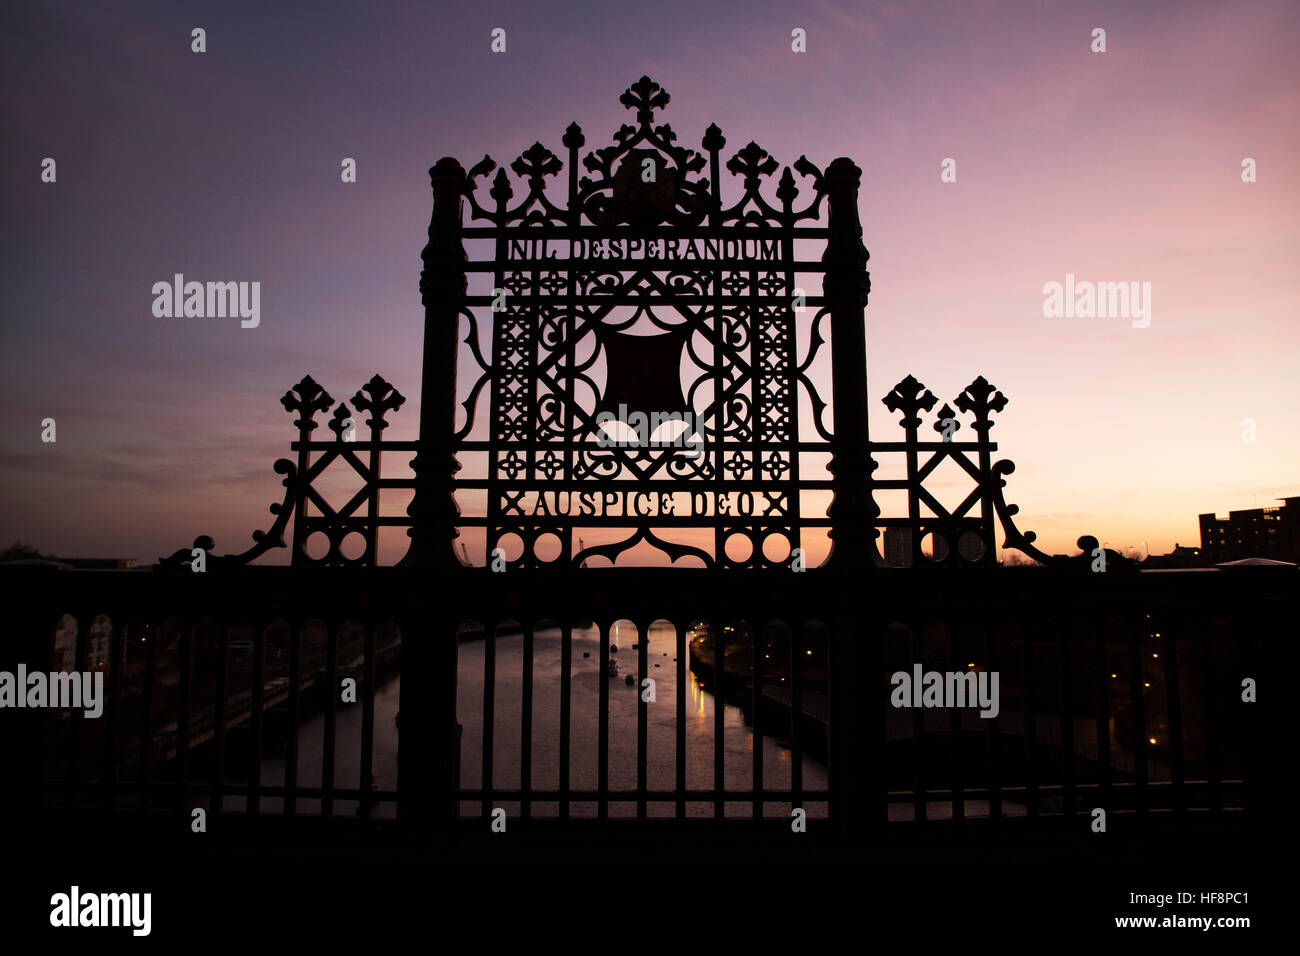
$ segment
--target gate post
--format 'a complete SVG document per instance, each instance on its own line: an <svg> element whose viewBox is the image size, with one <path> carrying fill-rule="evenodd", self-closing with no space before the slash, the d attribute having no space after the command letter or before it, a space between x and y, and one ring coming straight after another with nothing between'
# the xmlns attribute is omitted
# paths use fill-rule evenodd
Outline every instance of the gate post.
<svg viewBox="0 0 1300 956"><path fill-rule="evenodd" d="M429 170L434 199L427 244L423 250L420 290L425 313L418 451L412 462L415 490L408 512L412 519L410 548L400 563L398 597L404 609L403 674L400 695L401 726L399 736L399 821L404 830L435 830L449 825L453 815L455 740L456 658L456 621L432 600L428 577L464 571L453 549L459 511L453 498L454 476L459 467L454 455L456 369L459 317L466 295L465 252L462 240L461 206L467 172L456 159L445 156Z"/></svg>
<svg viewBox="0 0 1300 956"><path fill-rule="evenodd" d="M861 836L884 822L883 779L872 789L871 777L883 771L885 697L878 692L884 663L882 634L869 622L866 578L876 570L875 521L879 512L872 495L873 462L869 451L864 309L871 289L857 203L861 171L849 158L840 156L827 167L822 183L829 200L828 242L822 258L826 266L823 288L831 320L833 417L832 472L833 500L827 512L832 521L832 548L824 569L836 579L829 681L831 718L830 769L831 824L840 836Z"/></svg>
<svg viewBox="0 0 1300 956"><path fill-rule="evenodd" d="M849 158L839 157L829 165L822 179L829 199L828 241L822 260L826 265L823 288L830 314L832 339L833 455L831 463L833 498L827 514L832 520L832 549L826 565L847 574L861 573L875 567L874 521L879 513L871 493L871 474L875 467L869 452L864 308L871 288L866 263L869 255L862 242L862 230L857 205L861 171Z"/></svg>
<svg viewBox="0 0 1300 956"><path fill-rule="evenodd" d="M455 525L460 513L453 498L454 474L460 469L454 455L456 367L459 315L466 296L465 251L462 240L461 205L466 183L466 171L456 159L444 156L429 171L435 200L426 245L420 254L424 266L419 284L425 315L422 367L419 449L411 464L415 474L415 491L407 513L414 519L409 533L411 545L401 564L444 570L462 567L454 552Z"/></svg>

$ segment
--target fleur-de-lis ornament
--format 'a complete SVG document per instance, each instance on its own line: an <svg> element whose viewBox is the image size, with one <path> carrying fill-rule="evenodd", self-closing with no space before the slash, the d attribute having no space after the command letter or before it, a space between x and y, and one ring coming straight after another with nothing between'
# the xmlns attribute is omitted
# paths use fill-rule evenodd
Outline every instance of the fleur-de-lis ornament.
<svg viewBox="0 0 1300 956"><path fill-rule="evenodd" d="M727 162L726 169L736 175L743 175L745 188L751 190L758 189L761 176L769 176L779 168L779 163L757 144L751 141Z"/></svg>
<svg viewBox="0 0 1300 956"><path fill-rule="evenodd" d="M311 431L315 429L314 415L318 411L327 411L333 403L333 398L308 374L281 398L281 404L291 413L297 413L301 416L293 422L301 431Z"/></svg>
<svg viewBox="0 0 1300 956"><path fill-rule="evenodd" d="M904 413L900 423L909 428L919 427L920 423L918 412L922 410L929 411L938 400L922 383L909 374L882 400L891 411Z"/></svg>
<svg viewBox="0 0 1300 956"><path fill-rule="evenodd" d="M986 436L993 423L989 417L992 412L1001 412L1006 406L1008 399L981 375L969 385L955 401L958 408L965 412L973 413L975 420L972 426L982 437Z"/></svg>
<svg viewBox="0 0 1300 956"><path fill-rule="evenodd" d="M644 74L640 79L631 85L620 97L620 101L627 109L635 109L637 122L643 126L649 126L653 119L653 111L667 106L670 101L670 96L660 85Z"/></svg>
<svg viewBox="0 0 1300 956"><path fill-rule="evenodd" d="M352 400L355 407L361 412L369 412L371 417L366 420L368 427L380 432L387 427L385 412L398 410L405 403L405 398L393 386L380 376L376 374L356 392Z"/></svg>

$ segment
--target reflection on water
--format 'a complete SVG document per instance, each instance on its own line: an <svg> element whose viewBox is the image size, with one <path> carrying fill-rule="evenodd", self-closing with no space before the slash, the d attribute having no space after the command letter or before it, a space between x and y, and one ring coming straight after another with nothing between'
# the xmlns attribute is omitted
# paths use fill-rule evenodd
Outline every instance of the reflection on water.
<svg viewBox="0 0 1300 956"><path fill-rule="evenodd" d="M397 738L394 720L399 706L400 679L395 678L377 688L374 705L374 738L372 768L375 788L382 790L397 790ZM336 712L334 783L338 787L360 788L362 707L358 704L341 705ZM300 787L321 787L325 717L317 715L303 721L299 731L298 767L297 780ZM282 786L285 779L285 761L283 755L266 756L262 761L261 782L263 786ZM311 814L320 813L320 799L299 797L295 804L297 812ZM333 815L345 816L357 814L358 801L335 799ZM396 815L393 802L372 803L371 814L373 818L392 818ZM259 804L264 812L280 813L283 800L263 797ZM247 798L226 796L224 806L233 810L243 810ZM247 783L242 778L232 777L230 782Z"/></svg>
<svg viewBox="0 0 1300 956"><path fill-rule="evenodd" d="M609 789L632 790L636 787L638 682L627 686L623 675L637 672L636 630L626 625L612 633L620 675L612 678L600 675L598 631L572 630L570 785L575 789L596 789L598 770L598 706L600 681L609 683ZM676 638L670 625L650 629L647 675L655 680L656 701L647 705L647 788L672 791L676 784ZM541 790L559 787L561 631L552 629L535 632L531 749L533 786ZM523 635L496 638L493 786L507 790L520 786ZM476 789L482 781L482 723L485 641L476 640L459 645L457 717L463 726L461 786ZM686 695L686 779L688 790L713 787L715 699L688 668ZM395 790L397 783L397 739L394 718L398 710L400 678L379 687L375 698L374 781L378 789ZM743 790L752 787L753 734L738 706L724 706L725 786ZM360 773L362 708L342 705L336 713L335 780L337 786L357 787ZM298 785L317 788L321 781L324 717L317 714L302 723L299 735ZM792 754L778 741L765 736L761 744L765 788L789 787ZM813 758L803 758L804 788L817 791L826 788L826 767ZM283 785L285 764L282 754L262 760L262 785ZM673 802L649 802L646 813L653 818L675 815ZM687 802L687 816L708 817L715 811L711 802ZM574 801L569 810L574 817L595 817L596 803ZM610 817L635 817L635 803L609 803ZM532 805L534 816L557 816L559 803L542 801ZM728 803L727 816L752 815L751 802ZM319 799L298 798L298 813L319 813ZM357 800L335 800L335 815L355 814ZM768 802L767 816L789 816L789 803ZM392 818L395 806L384 802L371 807L375 818ZM279 812L282 801L278 798L261 798L264 812ZM805 803L810 818L825 815L825 803ZM226 797L226 808L243 810L245 797ZM465 801L460 812L477 816L482 804ZM502 802L509 815L518 813L518 803ZM246 782L232 775L231 783Z"/></svg>
<svg viewBox="0 0 1300 956"><path fill-rule="evenodd" d="M625 684L624 674L637 672L636 629L626 624L610 633L620 676L611 678L600 675L600 644L597 630L572 630L572 671L570 785L576 789L596 789L598 776L598 714L600 681L609 681L609 789L635 789L637 769L637 708L641 683ZM656 701L647 705L647 789L672 790L676 784L676 637L670 624L650 629L646 675L655 679ZM559 787L561 631L537 630L534 639L532 782L538 790ZM496 638L493 786L507 790L520 785L523 637L515 635ZM464 728L461 782L467 789L480 786L485 641L473 641L460 645L458 717ZM689 790L713 787L715 699L688 669L686 695L686 782ZM752 787L753 735L738 706L724 706L724 785L741 790ZM766 735L761 745L765 789L790 785L791 752ZM825 766L807 756L803 760L804 788L818 791L826 786ZM651 802L647 807L648 816L673 816L675 804ZM635 816L635 803L610 803L610 817ZM687 803L688 816L712 816L713 803ZM595 802L571 803L573 816L596 816ZM534 816L556 815L559 807L554 801L533 804ZM728 804L727 816L752 815L751 802ZM768 803L767 815L789 816L789 804ZM463 813L479 813L481 804L465 802ZM809 816L822 815L823 805L808 803ZM503 802L508 814L516 813L519 805Z"/></svg>

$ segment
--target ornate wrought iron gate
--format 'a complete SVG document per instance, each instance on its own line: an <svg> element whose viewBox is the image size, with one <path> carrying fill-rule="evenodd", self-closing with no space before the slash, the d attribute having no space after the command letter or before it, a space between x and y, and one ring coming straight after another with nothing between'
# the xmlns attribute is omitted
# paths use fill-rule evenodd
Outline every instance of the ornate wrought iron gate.
<svg viewBox="0 0 1300 956"><path fill-rule="evenodd" d="M387 418L405 399L377 374L352 398L356 413L367 412L368 438L356 442L355 413L307 376L281 399L298 428L297 459L276 462L287 490L272 529L254 535L256 547L216 562L244 563L279 545L291 518L293 564L374 566L380 526L407 526L413 542L402 564L452 569L470 562L461 531L497 570L626 562L746 570L808 567L808 534L834 539L827 566L861 570L883 563L875 538L893 533L891 562L916 566L996 563L996 524L1005 529L1005 543L1047 564L1066 560L1040 552L1015 526L1001 489L1014 464L993 459L992 417L1008 399L980 376L952 402L970 417L971 440L958 440L958 412L945 403L931 423L940 440L924 441L919 430L938 399L909 374L882 398L904 427L904 441L869 441L863 312L870 286L856 202L861 172L848 158L835 159L823 172L804 156L785 168L753 141L722 161L726 140L716 125L704 132L701 152L679 146L671 126L654 122L670 96L644 76L620 97L637 122L619 127L611 145L582 153L586 138L575 123L563 135L566 162L537 142L510 164L516 183L487 156L468 171L448 157L430 169L435 201L420 286L426 310L420 441L385 441ZM970 478L970 490L949 509L925 484L947 460ZM349 501L333 507L313 486L328 469L345 465L362 486ZM416 452L414 479L381 477L381 452ZM388 489L415 489L408 516L381 514L380 495ZM881 514L873 491L904 490L907 512ZM903 477L873 479L878 460L899 456ZM331 410L332 439L314 441L315 414ZM568 187L562 205L548 197L547 184L564 174ZM730 204L724 199L723 169L740 184ZM314 556L306 545L314 533L325 540Z"/></svg>
<svg viewBox="0 0 1300 956"><path fill-rule="evenodd" d="M566 130L567 198L559 205L546 194L547 179L563 173L566 164L538 142L510 165L525 186L518 199L504 168L498 170L482 203L478 186L496 166L488 157L470 169L463 188L473 219L491 224L461 229L462 239L490 245L493 255L464 263L469 277L490 279L490 287L468 295L461 310L474 376L462 394L463 423L455 433L454 453L481 463L476 475L457 480L457 488L486 492L484 514L460 519L461 527L485 526L486 549L521 567L616 558L641 541L690 566L752 568L788 565L803 527L829 525L824 515L805 515L800 496L831 483L802 475L801 453L831 451L827 406L808 370L820 359L829 317L826 297L799 289L795 276L825 274L832 264L797 259L796 242L827 239L827 228L800 224L818 218L827 188L823 173L802 156L794 168L805 181L810 201L795 207L801 191L789 166L779 175L774 206L759 191L780 167L762 148L751 142L725 162L725 169L743 180L743 195L728 207L722 197L723 135L714 125L704 135L702 153L679 146L671 126L654 124L670 97L645 76L620 98L637 121L616 131L613 144L579 156L586 139L576 124ZM446 160L433 172L457 178L457 169Z"/></svg>

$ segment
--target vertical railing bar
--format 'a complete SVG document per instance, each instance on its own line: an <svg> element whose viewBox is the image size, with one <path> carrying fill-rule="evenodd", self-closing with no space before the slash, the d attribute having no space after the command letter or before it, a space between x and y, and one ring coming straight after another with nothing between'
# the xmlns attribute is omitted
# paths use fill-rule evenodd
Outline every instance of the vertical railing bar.
<svg viewBox="0 0 1300 956"><path fill-rule="evenodd" d="M1222 814L1224 809L1220 745L1220 730L1217 717L1218 708L1217 691L1213 665L1213 616L1211 615L1202 630L1203 702L1203 720L1206 755L1207 778L1210 800L1210 809L1217 814Z"/></svg>
<svg viewBox="0 0 1300 956"><path fill-rule="evenodd" d="M913 773L914 787L914 822L924 824L928 818L928 792L925 779L925 760L926 738L924 726L924 709L916 707L911 708ZM911 622L912 646L912 665L920 663L924 672L923 620L918 619Z"/></svg>
<svg viewBox="0 0 1300 956"><path fill-rule="evenodd" d="M959 824L965 821L965 804L962 761L964 725L963 717L964 713L963 708L951 707L949 723L952 736L952 780L951 812L953 823ZM958 632L953 618L945 618L944 624L948 637L948 671L960 673L968 669L960 666L958 651Z"/></svg>
<svg viewBox="0 0 1300 956"><path fill-rule="evenodd" d="M1241 782L1241 805L1246 814L1252 814L1259 806L1258 769L1261 763L1260 754L1266 737L1259 732L1260 723L1259 712L1253 705L1246 710L1239 734L1247 741L1242 753ZM1274 601L1261 601L1249 611L1249 620L1244 630L1240 627L1233 629L1242 674L1254 676L1259 674L1259 648L1261 635L1274 633L1275 629L1271 622L1276 620L1276 606ZM1271 613L1265 617L1267 606Z"/></svg>
<svg viewBox="0 0 1300 956"><path fill-rule="evenodd" d="M295 816L298 782L298 726L300 707L301 679L301 633L307 622L303 618L291 621L288 684L288 698L286 702L286 748L284 777L285 795L283 803L283 813L287 816Z"/></svg>
<svg viewBox="0 0 1300 956"><path fill-rule="evenodd" d="M723 684L726 656L726 634L728 625L723 625L715 631L714 678L714 703L715 707L714 722L714 817L722 820L725 816L725 709Z"/></svg>
<svg viewBox="0 0 1300 956"><path fill-rule="evenodd" d="M141 752L139 775L140 792L139 797L139 811L147 813L150 807L152 794L152 716L157 667L158 626L146 623L142 626L146 629L146 660L142 701L140 744Z"/></svg>
<svg viewBox="0 0 1300 956"><path fill-rule="evenodd" d="M827 679L826 688L829 716L825 734L827 759L827 800L829 821L833 829L838 831L845 827L857 808L850 805L844 798L845 789L841 781L848 778L844 762L836 757L840 747L840 741L852 733L853 728L843 728L834 717L842 709L841 698L845 682L838 677L843 667L843 673L851 673L844 663L845 640L838 633L839 621L832 617L826 632Z"/></svg>
<svg viewBox="0 0 1300 956"><path fill-rule="evenodd" d="M492 797L494 754L495 704L496 623L492 621L485 621L484 669L481 786L482 790L481 811L485 819L492 815Z"/></svg>
<svg viewBox="0 0 1300 956"><path fill-rule="evenodd" d="M464 734L458 711L460 649L459 644L460 625L456 625L444 631L435 631L442 646L437 649L438 660L442 661L443 673L436 684L440 689L441 704L434 710L435 719L434 726L440 733L450 734L452 744L448 763L439 768L435 793L439 797L438 814L442 826L461 816L461 805L456 796L463 783ZM416 631L409 619L401 628L399 637L405 641ZM407 752L420 754L422 741L418 741ZM440 799L445 792L446 800Z"/></svg>
<svg viewBox="0 0 1300 956"><path fill-rule="evenodd" d="M1032 819L1039 816L1038 784L1035 762L1037 743L1036 714L1036 690L1032 630L1024 625L1023 620L1020 628L1023 677L1023 710L1025 753L1025 775L1024 780L1027 816Z"/></svg>
<svg viewBox="0 0 1300 956"><path fill-rule="evenodd" d="M520 785L521 793L520 814L522 819L529 819L531 815L530 791L532 784L532 720L533 698L534 644L534 625L530 622L524 626L523 638L522 685L521 719L520 723L521 745Z"/></svg>
<svg viewBox="0 0 1300 956"><path fill-rule="evenodd" d="M996 825L1001 822L1002 814L1001 739L999 723L1000 716L984 718L988 724L987 732L988 736L989 812L990 821ZM987 670L990 674L998 673L999 663L997 621L990 617L986 622L986 646Z"/></svg>
<svg viewBox="0 0 1300 956"><path fill-rule="evenodd" d="M342 620L333 616L326 624L326 683L321 784L322 788L321 815L325 819L333 816L334 804L336 748L337 744L337 706L341 696L338 677L338 644L341 632Z"/></svg>
<svg viewBox="0 0 1300 956"><path fill-rule="evenodd" d="M883 837L889 822L891 803L889 796L889 776L886 766L889 715L888 696L878 691L878 696L859 708L860 715L857 719L867 742L868 759L864 763L872 769L869 786L865 793L864 806L870 834L877 839ZM863 674L872 675L871 682L880 690L888 672L887 622L878 614L874 614L865 622L866 652L861 655L859 666Z"/></svg>
<svg viewBox="0 0 1300 956"><path fill-rule="evenodd" d="M559 785L561 793L559 812L560 819L567 820L570 814L571 775L570 771L571 721L572 642L572 626L565 622L562 632L560 700Z"/></svg>
<svg viewBox="0 0 1300 956"><path fill-rule="evenodd" d="M635 622L638 629L638 672L635 691L637 695L637 820L645 820L647 816L646 792L647 788L648 712L648 703L644 698L644 682L647 677L649 633L651 624L643 619Z"/></svg>
<svg viewBox="0 0 1300 956"><path fill-rule="evenodd" d="M600 636L600 669L598 685L598 819L605 820L608 815L608 802L609 686L608 669L610 656L609 645L609 629L612 625L599 621L594 621Z"/></svg>
<svg viewBox="0 0 1300 956"><path fill-rule="evenodd" d="M246 813L253 815L260 814L261 769L263 742L263 709L265 674L265 643L269 623L258 623L255 630L253 671L250 700L249 753L249 788L246 805Z"/></svg>
<svg viewBox="0 0 1300 956"><path fill-rule="evenodd" d="M1147 756L1147 738L1144 705L1144 689L1142 651L1142 638L1146 630L1136 625L1131 617L1126 617L1124 623L1127 639L1130 676L1131 702L1133 714L1133 753L1136 808L1141 816L1147 814L1149 798ZM1103 685L1105 676L1103 672Z"/></svg>
<svg viewBox="0 0 1300 956"><path fill-rule="evenodd" d="M68 810L74 811L80 808L80 738L85 708L70 708L68 715L68 745L66 754L67 764L65 779L66 790L65 799ZM81 675L87 671L87 659L90 640L90 629L94 626L95 617L94 613L85 612L72 615L77 632L74 645L72 666L77 682L81 682Z"/></svg>
<svg viewBox="0 0 1300 956"><path fill-rule="evenodd" d="M105 810L114 809L119 757L117 742L117 728L121 686L120 680L124 654L126 619L123 615L114 614L110 621L110 641L109 656L106 665L108 669L105 707L103 716L104 728L104 756L102 805Z"/></svg>
<svg viewBox="0 0 1300 956"><path fill-rule="evenodd" d="M198 622L194 620L182 620L179 644L179 674L177 690L177 706L175 756L175 773L176 781L175 810L184 816L187 809L187 779L190 732L190 696L193 670L194 632Z"/></svg>
<svg viewBox="0 0 1300 956"><path fill-rule="evenodd" d="M1164 638L1162 644L1162 649L1165 656L1164 667L1166 690L1166 720L1169 736L1170 771L1174 813L1181 817L1186 810L1184 752L1177 651L1177 641L1175 635L1169 628L1170 621L1163 623Z"/></svg>
<svg viewBox="0 0 1300 956"><path fill-rule="evenodd" d="M364 689L362 719L360 786L362 793L360 812L362 820L369 820L372 812L372 798L374 735L374 707L376 692L376 619L363 620L364 634Z"/></svg>
<svg viewBox="0 0 1300 956"><path fill-rule="evenodd" d="M763 667L762 661L766 635L769 624L765 621L751 629L752 662L751 667L752 689L751 709L752 751L752 765L753 815L755 820L762 821L764 812L764 804L762 795L764 780L762 739L760 721L762 701Z"/></svg>
<svg viewBox="0 0 1300 956"><path fill-rule="evenodd" d="M1062 741L1062 766L1064 805L1063 810L1066 818L1072 818L1076 811L1074 752L1074 730L1072 710L1071 655L1069 624L1068 620L1055 628L1059 651L1061 727Z"/></svg>
<svg viewBox="0 0 1300 956"><path fill-rule="evenodd" d="M677 794L676 817L680 820L686 818L686 803L684 795L687 786L686 771L686 721L687 649L686 633L688 621L674 621L676 656L676 693L675 750L675 786Z"/></svg>
<svg viewBox="0 0 1300 956"><path fill-rule="evenodd" d="M1089 618L1089 624L1096 632L1096 652L1094 667L1097 677L1096 722L1097 756L1099 779L1099 804L1108 810L1113 807L1112 792L1112 762L1110 734L1109 703L1107 684L1106 642L1105 619Z"/></svg>
<svg viewBox="0 0 1300 956"><path fill-rule="evenodd" d="M224 811L226 762L226 732L229 658L229 619L217 620L218 642L216 656L216 666L213 708L212 742L213 754L212 794L208 812L210 817L219 818Z"/></svg>
<svg viewBox="0 0 1300 956"><path fill-rule="evenodd" d="M803 744L802 740L803 706L802 694L805 621L801 620L796 626L792 626L790 642L791 650L790 672L791 726L790 736L791 744L791 791L792 809L804 809L803 788Z"/></svg>

